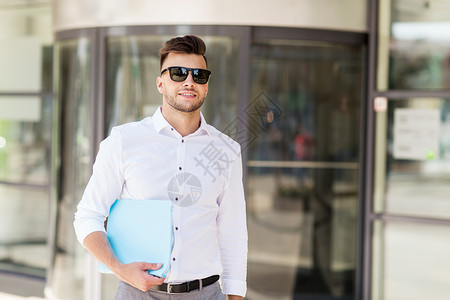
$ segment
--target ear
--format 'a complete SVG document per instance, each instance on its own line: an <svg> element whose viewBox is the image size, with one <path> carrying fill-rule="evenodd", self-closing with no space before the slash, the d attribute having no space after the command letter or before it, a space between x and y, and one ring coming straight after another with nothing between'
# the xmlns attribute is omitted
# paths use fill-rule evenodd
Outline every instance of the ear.
<svg viewBox="0 0 450 300"><path fill-rule="evenodd" d="M158 90L162 95L163 91L163 81L161 77L159 75L156 80L156 85Z"/></svg>

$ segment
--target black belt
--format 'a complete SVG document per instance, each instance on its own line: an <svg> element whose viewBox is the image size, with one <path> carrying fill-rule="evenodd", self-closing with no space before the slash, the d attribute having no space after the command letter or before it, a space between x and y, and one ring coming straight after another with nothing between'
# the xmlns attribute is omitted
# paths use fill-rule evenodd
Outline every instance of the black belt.
<svg viewBox="0 0 450 300"><path fill-rule="evenodd" d="M166 292L170 294L173 293L187 293L194 290L200 290L204 287L208 286L214 283L219 280L219 275L214 275L209 277L202 279L195 280L179 284L170 284L164 283L160 285L154 287L152 288L161 291Z"/></svg>

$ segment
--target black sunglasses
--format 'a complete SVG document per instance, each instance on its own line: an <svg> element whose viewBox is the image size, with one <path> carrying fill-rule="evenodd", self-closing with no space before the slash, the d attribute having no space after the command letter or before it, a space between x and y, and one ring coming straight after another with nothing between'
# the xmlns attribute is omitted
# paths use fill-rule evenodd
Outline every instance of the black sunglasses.
<svg viewBox="0 0 450 300"><path fill-rule="evenodd" d="M161 75L162 75L167 71L169 71L170 79L176 82L181 82L185 81L188 76L190 70L192 73L192 77L194 82L198 84L206 84L208 81L211 74L211 71L204 69L191 68L176 66L172 67L169 67L161 71Z"/></svg>

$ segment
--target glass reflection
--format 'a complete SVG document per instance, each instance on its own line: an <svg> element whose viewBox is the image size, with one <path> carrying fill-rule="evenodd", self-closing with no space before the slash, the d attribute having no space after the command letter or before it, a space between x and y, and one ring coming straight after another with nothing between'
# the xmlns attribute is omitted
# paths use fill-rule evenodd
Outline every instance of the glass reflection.
<svg viewBox="0 0 450 300"><path fill-rule="evenodd" d="M375 167L385 169L386 179L385 183L377 181L375 187L380 196L375 198L380 202L376 203L378 212L385 212L394 214L425 217L450 219L450 208L448 186L450 175L450 99L443 99L429 98L423 99L418 98L414 99L390 100L387 113L378 112L382 118L378 118L380 127L387 133L387 143L384 149L386 155L384 161L378 160ZM418 128L413 124L420 122L420 118L429 116L429 112L436 113L431 115L431 119L427 119L427 124ZM408 117L411 122L409 130L405 128L396 129L402 121L408 121ZM403 115L397 115L400 110ZM379 190L384 185L383 190Z"/></svg>
<svg viewBox="0 0 450 300"><path fill-rule="evenodd" d="M450 233L450 227L446 225L395 222L387 223L377 222L375 227L374 238L375 243L374 260L373 288L372 299L377 300L397 300L447 299L450 294L450 285L448 285L448 271L450 267L450 259L448 255L450 251L450 241L448 237Z"/></svg>
<svg viewBox="0 0 450 300"><path fill-rule="evenodd" d="M49 201L48 188L45 186L40 187L24 186L16 186L0 184L0 211L1 215L0 220L0 269L23 273L41 277L45 276L45 270L48 265L48 257L47 238L49 222Z"/></svg>
<svg viewBox="0 0 450 300"><path fill-rule="evenodd" d="M5 103L0 114L0 183L0 244L0 269L32 274L43 277L48 264L47 243L49 212L50 158L51 136L51 115L52 105L51 98L27 97L14 97L0 96L0 105Z"/></svg>
<svg viewBox="0 0 450 300"><path fill-rule="evenodd" d="M353 299L355 286L356 231L358 188L358 177L361 59L360 49L320 43L269 40L257 42L252 48L252 99L246 110L249 117L249 151L247 192L249 237L249 299L283 299L324 297L324 299Z"/></svg>
<svg viewBox="0 0 450 300"><path fill-rule="evenodd" d="M0 114L0 136L2 140L0 144L0 181L28 184L49 184L51 135L52 103L50 98L28 97L14 97L0 96L0 106L3 111Z"/></svg>
<svg viewBox="0 0 450 300"><path fill-rule="evenodd" d="M91 173L91 161L90 154L92 125L90 121L91 112L90 107L90 46L89 39L83 38L77 40L70 40L59 42L57 46L58 57L56 82L59 105L60 150L56 155L60 155L62 163L59 173L56 225L56 240L54 246L53 269L49 280L52 296L61 299L83 299L84 264L85 251L78 243L73 228L73 217L77 205Z"/></svg>
<svg viewBox="0 0 450 300"><path fill-rule="evenodd" d="M30 96L30 93L51 94L53 52L52 47L53 36L51 28L51 3L19 3L15 1L0 6L0 156L0 269L44 278L48 264L47 236L49 225L50 158L52 121L52 96ZM23 287L11 287L17 290Z"/></svg>
<svg viewBox="0 0 450 300"><path fill-rule="evenodd" d="M391 4L392 9L390 23L390 41L381 52L389 52L389 79L388 88L401 90L412 89L450 89L450 66L449 62L450 56L450 25L448 14L442 13L449 10L444 1L427 1L411 3L406 0L394 0Z"/></svg>
<svg viewBox="0 0 450 300"><path fill-rule="evenodd" d="M106 84L106 101L105 134L107 135L113 126L142 119L153 114L157 107L162 104L162 97L156 88L156 79L160 73L158 52L162 44L171 37L167 36L124 36L108 38ZM209 93L202 108L202 112L208 123L220 129L226 128L237 114L237 51L238 44L237 39L228 37L199 36L205 41L207 48L208 68L213 71L209 86Z"/></svg>

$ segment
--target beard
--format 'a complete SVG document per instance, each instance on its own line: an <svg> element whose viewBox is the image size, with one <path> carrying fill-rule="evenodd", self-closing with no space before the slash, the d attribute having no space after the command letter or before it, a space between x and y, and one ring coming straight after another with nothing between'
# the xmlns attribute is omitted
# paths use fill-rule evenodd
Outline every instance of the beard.
<svg viewBox="0 0 450 300"><path fill-rule="evenodd" d="M204 100L206 96L201 96L196 92L197 95L199 95L195 102L184 104L186 103L177 102L176 98L179 94L171 95L166 94L165 97L167 103L173 108L181 112L189 113L198 110L203 104Z"/></svg>

